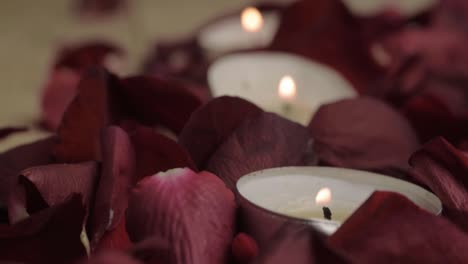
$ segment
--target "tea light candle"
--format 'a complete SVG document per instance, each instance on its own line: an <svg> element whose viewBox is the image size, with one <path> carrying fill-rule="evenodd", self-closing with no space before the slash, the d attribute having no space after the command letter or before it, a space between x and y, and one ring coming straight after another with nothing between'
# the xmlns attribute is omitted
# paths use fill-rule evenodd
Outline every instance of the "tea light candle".
<svg viewBox="0 0 468 264"><path fill-rule="evenodd" d="M241 97L254 103L268 111L274 112L299 123L307 124L320 105L343 99L357 96L355 89L342 75L330 67L295 55L279 52L248 52L229 55L223 57L213 63L208 70L208 82L215 96L229 95Z"/></svg>
<svg viewBox="0 0 468 264"><path fill-rule="evenodd" d="M242 12L240 16L231 16L209 25L202 29L198 36L198 41L200 45L211 58L215 58L222 54L238 50L261 48L268 46L271 42L278 29L280 20L280 14L276 11L268 11L262 14L259 10L253 7L247 7Z"/></svg>
<svg viewBox="0 0 468 264"><path fill-rule="evenodd" d="M297 221L314 226L325 234L331 234L360 206L377 190L397 192L405 196L419 206L434 214L440 214L442 209L441 201L433 194L418 186L411 183L394 178L369 172L348 169L327 167L284 167L264 170L252 173L242 177L237 183L237 191L241 198L241 209L246 216L244 220L248 227L250 219L260 219L259 215L276 219L278 226L287 221ZM267 241L275 228L273 225L268 227L268 231L264 230L258 230L258 225L252 224L252 229L248 231L252 233L261 241ZM331 220L325 219L324 208L328 208L331 213Z"/></svg>

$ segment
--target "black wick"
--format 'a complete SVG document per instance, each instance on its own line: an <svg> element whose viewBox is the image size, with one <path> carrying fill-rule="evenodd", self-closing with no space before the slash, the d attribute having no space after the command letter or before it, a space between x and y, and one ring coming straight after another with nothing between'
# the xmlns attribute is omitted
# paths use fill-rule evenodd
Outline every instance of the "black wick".
<svg viewBox="0 0 468 264"><path fill-rule="evenodd" d="M332 216L332 214L331 210L327 207L322 207L324 218L328 220L331 220Z"/></svg>

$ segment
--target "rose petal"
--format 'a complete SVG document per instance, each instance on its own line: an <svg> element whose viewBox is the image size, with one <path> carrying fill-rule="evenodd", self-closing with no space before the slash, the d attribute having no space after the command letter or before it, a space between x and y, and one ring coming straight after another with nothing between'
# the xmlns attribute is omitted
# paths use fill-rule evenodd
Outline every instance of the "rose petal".
<svg viewBox="0 0 468 264"><path fill-rule="evenodd" d="M133 127L129 126L126 127L132 142L135 148L136 156L136 180L140 179L146 176L150 176L159 172L181 167L187 167L196 170L196 167L190 156L186 150L176 142L169 138L159 133L154 129L136 124Z"/></svg>
<svg viewBox="0 0 468 264"><path fill-rule="evenodd" d="M170 244L173 256L168 263L224 263L229 252L229 247L233 237L236 207L233 194L217 176L206 172L197 174L188 169L172 169L141 180L131 195L127 215L127 228L132 241L139 242L152 237L158 237Z"/></svg>
<svg viewBox="0 0 468 264"><path fill-rule="evenodd" d="M468 180L466 176L468 169L468 153L458 150L442 138L436 138L426 144L410 158L410 163L412 167L411 176L429 187L442 201L445 206L463 211L468 211Z"/></svg>
<svg viewBox="0 0 468 264"><path fill-rule="evenodd" d="M170 248L170 244L167 240L160 237L152 237L142 241L138 243L132 248L131 252L134 257L140 260L145 263L150 264L160 264L165 263L163 264L171 263L171 259L174 259L174 248Z"/></svg>
<svg viewBox="0 0 468 264"><path fill-rule="evenodd" d="M406 198L396 193L376 192L333 234L328 241L332 247L348 255L357 263L463 263L468 261L468 253L465 249L468 242L468 237L453 225L444 219L429 213L418 207Z"/></svg>
<svg viewBox="0 0 468 264"><path fill-rule="evenodd" d="M275 50L281 50L296 53L330 66L340 72L354 84L355 88L359 91L366 91L369 85L378 79L382 74L381 70L370 55L370 45L364 39L360 30L358 22L348 11L342 2L338 0L323 0L319 1L299 1L289 6L284 12L280 26L273 42L271 48Z"/></svg>
<svg viewBox="0 0 468 264"><path fill-rule="evenodd" d="M106 231L111 231L115 229L123 219L124 213L127 207L129 190L135 178L135 155L133 147L128 136L125 131L118 127L112 126L103 130L101 137L103 163L92 214L90 221L91 247L94 248Z"/></svg>
<svg viewBox="0 0 468 264"><path fill-rule="evenodd" d="M111 109L112 101L110 97L110 82L115 81L111 75L102 69L94 68L83 75L78 88L79 92L66 111L59 128L58 133L60 141L55 148L55 155L57 159L62 162L80 162L92 160L100 160L99 135L101 129L111 123Z"/></svg>
<svg viewBox="0 0 468 264"><path fill-rule="evenodd" d="M372 98L363 97L361 98L344 100L322 106L315 115L308 127L315 141L314 148L321 162L330 165L335 166L383 172L397 176L401 176L408 168L407 161L411 155L419 146L418 139L407 120L400 114L384 103Z"/></svg>
<svg viewBox="0 0 468 264"><path fill-rule="evenodd" d="M269 168L289 166L299 166L312 165L316 164L316 158L312 151L313 141L305 127L271 113L262 113L262 114L244 121L217 150L212 156L207 164L207 170L214 173L222 178L228 186L233 190L238 179L242 176L255 171Z"/></svg>
<svg viewBox="0 0 468 264"><path fill-rule="evenodd" d="M55 137L49 137L32 143L20 146L0 154L0 207L6 206L9 194L18 180L19 173L26 168L51 163L52 159L52 148L55 143L56 139Z"/></svg>
<svg viewBox="0 0 468 264"><path fill-rule="evenodd" d="M78 193L82 196L85 207L88 208L94 193L98 176L98 165L94 162L88 162L77 164L56 164L33 167L25 170L20 173L20 178L19 183L15 188L9 203L10 219L11 224L23 219L23 215L12 214L20 207L27 209L30 213L42 208L35 206L39 201L43 201L48 207L63 203L67 197L73 193ZM25 202L22 204L18 203Z"/></svg>
<svg viewBox="0 0 468 264"><path fill-rule="evenodd" d="M0 141L3 138L7 137L12 134L20 132L23 132L28 130L28 128L24 127L3 127L5 128L0 128Z"/></svg>
<svg viewBox="0 0 468 264"><path fill-rule="evenodd" d="M92 245L94 247L94 251L97 252L104 251L109 249L122 251L129 250L133 244L130 240L126 228L126 222L124 216L114 229L107 232L103 235L99 242L96 246Z"/></svg>
<svg viewBox="0 0 468 264"><path fill-rule="evenodd" d="M182 146L186 147L197 165L199 169L204 169L209 158L216 150L233 132L245 119L259 114L263 111L253 104L241 98L224 96L214 99L194 112L180 134L179 141Z"/></svg>
<svg viewBox="0 0 468 264"><path fill-rule="evenodd" d="M83 261L82 264L141 264L141 262L122 252L114 251L107 251L96 255L92 257L88 260Z"/></svg>
<svg viewBox="0 0 468 264"><path fill-rule="evenodd" d="M168 128L177 133L179 133L189 118L193 111L201 105L202 101L185 87L176 82L160 78L143 76L129 78L122 80L122 85L120 88L120 96L124 98L127 112L136 120L146 125L155 125L160 124Z"/></svg>
<svg viewBox="0 0 468 264"><path fill-rule="evenodd" d="M353 263L343 256L336 252L327 245L326 246L324 236L304 225L290 222L291 223L286 223L277 231L273 237L269 247L264 250L253 264L277 264L284 263L307 264L320 263L343 264L348 264Z"/></svg>
<svg viewBox="0 0 468 264"><path fill-rule="evenodd" d="M235 258L238 264L239 263L249 263L255 259L258 256L259 252L258 246L256 242L252 237L247 234L243 233L238 233L235 237L232 243L232 254Z"/></svg>
<svg viewBox="0 0 468 264"><path fill-rule="evenodd" d="M81 202L82 198L78 195L74 195L63 203L52 207L33 215L25 220L11 226L5 225L0 225L0 262L7 262L39 264L47 263L54 264L73 263L73 261L86 255L86 251L80 239L80 235L82 231L83 223L86 212Z"/></svg>

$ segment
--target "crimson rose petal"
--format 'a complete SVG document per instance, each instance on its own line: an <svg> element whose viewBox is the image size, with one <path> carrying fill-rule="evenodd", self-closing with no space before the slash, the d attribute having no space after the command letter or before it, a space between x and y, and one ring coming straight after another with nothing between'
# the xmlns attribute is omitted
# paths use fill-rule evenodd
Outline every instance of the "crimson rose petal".
<svg viewBox="0 0 468 264"><path fill-rule="evenodd" d="M275 114L269 113L261 113L260 115L250 118L245 121L228 137L211 157L207 164L207 170L214 173L223 179L230 189L234 190L236 182L242 176L251 172L269 168L288 166L299 166L312 165L316 163L315 155L312 153L313 141L306 128L301 125L285 119Z"/></svg>
<svg viewBox="0 0 468 264"><path fill-rule="evenodd" d="M72 263L78 259L86 255L86 251L81 241L80 236L83 226L86 211L81 202L82 198L78 195L73 195L62 203L35 214L28 218L13 225L0 225L0 262L30 263L33 264L55 264Z"/></svg>
<svg viewBox="0 0 468 264"><path fill-rule="evenodd" d="M350 257L357 263L464 263L468 261L468 252L465 247L468 242L468 236L446 220L438 216L433 215L418 207L401 194L382 192L376 192L329 238L328 242L335 249L341 251Z"/></svg>
<svg viewBox="0 0 468 264"><path fill-rule="evenodd" d="M325 105L320 108L311 121L309 128L315 141L314 148L321 162L333 166L384 172L384 173L401 176L408 168L407 161L411 155L419 146L418 138L409 123L403 116L386 104L375 99L364 97L354 99L348 99Z"/></svg>
<svg viewBox="0 0 468 264"><path fill-rule="evenodd" d="M213 99L205 105L194 112L182 131L179 137L179 141L182 146L186 147L197 165L199 169L204 169L209 158L216 150L233 132L245 119L259 114L263 111L253 104L241 98L224 96Z"/></svg>
<svg viewBox="0 0 468 264"><path fill-rule="evenodd" d="M82 162L92 160L101 160L101 155L99 145L99 134L102 129L112 122L111 110L110 83L113 79L111 75L103 69L97 68L93 68L83 75L78 88L79 92L73 101L67 109L58 130L58 134L60 141L55 148L55 154L58 161L65 162Z"/></svg>
<svg viewBox="0 0 468 264"><path fill-rule="evenodd" d="M422 149L417 152L411 157L410 162L412 167L411 176L429 187L442 201L444 205L444 214L464 229L468 229L466 222L468 219L468 205L466 202L468 198L468 180L466 177L468 170L468 153L457 149L442 138L437 138L424 145Z"/></svg>
<svg viewBox="0 0 468 264"><path fill-rule="evenodd" d="M55 137L49 137L32 143L20 146L0 154L0 207L6 206L9 194L18 180L19 172L29 167L47 164L52 162L52 149L56 139Z"/></svg>
<svg viewBox="0 0 468 264"><path fill-rule="evenodd" d="M120 87L120 95L125 101L126 109L131 116L136 120L146 125L152 126L160 124L168 128L177 133L179 133L189 118L193 111L202 104L202 100L188 89L180 83L166 79L146 76L138 76L129 78L122 80L122 84Z"/></svg>
<svg viewBox="0 0 468 264"><path fill-rule="evenodd" d="M127 207L129 189L134 180L135 174L135 155L133 147L128 136L125 131L118 127L113 126L104 129L101 135L102 153L103 160L101 174L98 185L93 209L91 219L91 247L94 248L106 231L113 232L122 221L124 217L124 213Z"/></svg>
<svg viewBox="0 0 468 264"><path fill-rule="evenodd" d="M158 238L169 243L172 257L168 263L225 263L228 257L230 244L233 238L236 207L233 194L217 176L207 172L196 174L188 168L171 170L147 177L140 181L130 196L129 207L127 214L127 228L132 241L139 242L152 237Z"/></svg>
<svg viewBox="0 0 468 264"><path fill-rule="evenodd" d="M22 207L26 209L33 208L37 210L33 204L37 204L39 200L44 202L46 206L52 206L63 203L68 196L73 193L78 193L82 196L85 207L88 208L94 193L98 176L98 166L96 162L87 162L78 164L58 164L46 165L29 168L21 172L20 180L18 185L10 198L9 209L10 222L14 223L24 218L24 215L18 215L14 213Z"/></svg>
<svg viewBox="0 0 468 264"><path fill-rule="evenodd" d="M340 72L353 83L355 88L361 92L366 91L369 85L375 81L383 73L370 55L370 45L365 40L360 29L357 19L352 16L341 1L337 0L330 0L310 1L304 0L296 2L287 8L284 12L280 26L271 46L272 49L297 53L309 58L328 65Z"/></svg>
<svg viewBox="0 0 468 264"><path fill-rule="evenodd" d="M164 171L175 168L186 167L196 170L196 167L189 154L183 147L173 140L159 133L154 129L133 123L133 127L128 125L125 126L130 136L132 142L135 148L136 156L136 179L138 180L144 177L152 175L162 171Z"/></svg>

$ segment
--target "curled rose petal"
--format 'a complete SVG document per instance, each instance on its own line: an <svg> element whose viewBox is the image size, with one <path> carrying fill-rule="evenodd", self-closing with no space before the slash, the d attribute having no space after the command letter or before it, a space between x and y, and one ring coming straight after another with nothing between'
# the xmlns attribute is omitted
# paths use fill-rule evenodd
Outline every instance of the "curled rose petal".
<svg viewBox="0 0 468 264"><path fill-rule="evenodd" d="M63 118L57 133L59 137L60 141L55 148L55 155L58 161L65 162L82 162L92 160L101 160L99 140L99 134L102 128L111 123L111 109L112 101L110 95L111 83L114 77L112 76L103 69L93 68L83 75L78 88L79 92L66 111Z"/></svg>
<svg viewBox="0 0 468 264"><path fill-rule="evenodd" d="M22 215L17 215L13 213L20 207L25 208L29 212L40 209L37 205L39 201L44 201L44 205L48 207L63 203L66 198L73 193L78 193L82 196L85 207L89 206L94 193L98 176L97 170L98 166L96 162L87 162L78 164L58 164L46 165L29 168L21 172L19 182L15 190L10 198L9 206L10 216L10 222L13 223L23 219ZM18 203L24 202L24 205Z"/></svg>
<svg viewBox="0 0 468 264"><path fill-rule="evenodd" d="M135 242L140 242L148 238L157 237L169 243L172 256L168 263L225 263L229 253L230 244L233 238L236 207L233 194L218 177L207 172L197 174L190 170L191 169L175 169L148 177L139 182L130 197L127 215L127 227L131 239Z"/></svg>
<svg viewBox="0 0 468 264"><path fill-rule="evenodd" d="M89 259L82 262L80 263L83 264L141 264L141 262L122 252L114 251L106 251L93 256Z"/></svg>
<svg viewBox="0 0 468 264"><path fill-rule="evenodd" d="M327 240L334 249L344 253L357 263L464 263L468 261L468 254L466 247L468 236L445 219L431 214L418 207L406 198L396 193L376 192Z"/></svg>
<svg viewBox="0 0 468 264"><path fill-rule="evenodd" d="M216 150L233 132L245 119L259 114L263 111L253 104L241 98L224 96L212 100L194 112L180 134L179 141L182 146L186 147L197 165L199 169L204 169L209 158Z"/></svg>
<svg viewBox="0 0 468 264"><path fill-rule="evenodd" d="M316 164L316 159L312 150L313 146L313 141L306 128L301 125L285 119L275 114L269 113L261 113L260 115L247 119L225 140L211 157L207 164L206 170L214 173L223 179L230 189L235 190L235 184L240 177L254 171L270 168L288 166L299 166L312 165Z"/></svg>
<svg viewBox="0 0 468 264"><path fill-rule="evenodd" d="M0 225L0 262L41 264L46 263L55 264L72 263L87 254L80 237L86 212L81 202L82 198L78 195L74 195L62 203L35 214L28 218L13 225Z"/></svg>
<svg viewBox="0 0 468 264"><path fill-rule="evenodd" d="M47 164L52 162L52 149L56 139L55 137L49 137L32 143L20 146L0 154L0 207L6 206L9 195L15 184L17 183L20 171L21 171L29 167Z"/></svg>
<svg viewBox="0 0 468 264"><path fill-rule="evenodd" d="M190 90L176 82L160 78L145 76L138 76L122 80L122 84L120 88L120 92L121 98L124 98L127 111L127 114L131 115L134 119L146 125L156 125L160 124L177 133L181 130L194 110L199 107L202 103L201 99L194 95Z"/></svg>
<svg viewBox="0 0 468 264"><path fill-rule="evenodd" d="M102 153L103 160L101 174L98 185L93 210L91 216L90 233L92 234L91 239L91 247L94 248L106 231L112 232L122 221L124 217L124 213L127 207L129 189L134 180L135 174L135 153L130 139L123 129L118 127L112 126L103 130L101 135Z"/></svg>
<svg viewBox="0 0 468 264"><path fill-rule="evenodd" d="M407 161L411 155L419 146L418 138L407 120L400 114L384 103L372 98L363 97L355 99L344 100L322 106L309 124L309 128L315 141L314 148L320 161L325 164L334 166L376 171L399 176L405 173L408 168Z"/></svg>
<svg viewBox="0 0 468 264"><path fill-rule="evenodd" d="M468 171L468 153L457 149L442 138L436 138L426 144L417 152L411 157L410 162L412 168L410 172L413 177L430 188L442 201L445 207L468 213L468 180L466 176Z"/></svg>
<svg viewBox="0 0 468 264"><path fill-rule="evenodd" d="M0 141L3 138L7 137L12 134L20 132L23 132L28 130L28 128L24 127L3 127L5 128L0 128Z"/></svg>
<svg viewBox="0 0 468 264"><path fill-rule="evenodd" d="M136 124L128 126L128 122L124 126L128 132L135 148L136 158L136 175L135 179L138 180L147 176L153 175L159 172L181 167L187 167L196 170L196 167L189 154L183 147L173 140L163 135L156 130L151 128Z"/></svg>
<svg viewBox="0 0 468 264"><path fill-rule="evenodd" d="M259 252L258 246L256 242L252 237L247 234L243 233L238 233L235 237L232 243L232 254L235 258L237 261L237 263L248 263L252 261L258 256Z"/></svg>
<svg viewBox="0 0 468 264"><path fill-rule="evenodd" d="M348 79L352 82L357 90L362 92L367 90L368 86L376 80L382 74L380 68L370 55L370 45L365 40L360 29L358 22L349 12L341 1L337 0L332 0L310 1L302 0L290 5L284 12L280 26L273 42L271 48L275 50L281 50L300 54L304 56L330 66L340 72Z"/></svg>

